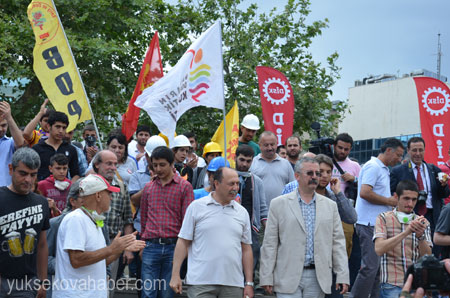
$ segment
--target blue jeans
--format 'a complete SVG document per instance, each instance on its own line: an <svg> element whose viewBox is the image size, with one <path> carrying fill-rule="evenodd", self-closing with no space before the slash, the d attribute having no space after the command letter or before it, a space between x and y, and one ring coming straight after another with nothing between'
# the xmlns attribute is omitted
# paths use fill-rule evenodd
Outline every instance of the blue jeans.
<svg viewBox="0 0 450 298"><path fill-rule="evenodd" d="M147 241L143 252L142 261L142 298L173 298L174 294L173 290L170 288L169 284L171 277L175 244L165 244L151 243Z"/></svg>
<svg viewBox="0 0 450 298"><path fill-rule="evenodd" d="M380 286L380 298L396 298L398 297L402 290L402 288L391 284L385 283L381 283Z"/></svg>

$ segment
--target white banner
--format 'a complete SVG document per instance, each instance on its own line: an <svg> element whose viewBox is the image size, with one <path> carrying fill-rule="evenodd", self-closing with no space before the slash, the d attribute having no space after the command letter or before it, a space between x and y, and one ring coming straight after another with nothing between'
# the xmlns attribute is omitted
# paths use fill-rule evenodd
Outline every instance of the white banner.
<svg viewBox="0 0 450 298"><path fill-rule="evenodd" d="M150 87L145 89L137 99L135 105L148 113L152 120L161 132L168 137L170 142L172 142L175 132L177 120L188 110L197 106L203 106L221 109L224 109L223 70L221 28L220 22L218 21L199 37L191 46L172 69L162 78Z"/></svg>

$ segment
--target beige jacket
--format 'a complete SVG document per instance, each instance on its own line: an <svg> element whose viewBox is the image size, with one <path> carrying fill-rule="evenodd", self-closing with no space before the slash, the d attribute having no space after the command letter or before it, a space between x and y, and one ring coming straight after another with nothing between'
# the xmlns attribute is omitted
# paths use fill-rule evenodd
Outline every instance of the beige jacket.
<svg viewBox="0 0 450 298"><path fill-rule="evenodd" d="M306 236L306 229L296 191L273 199L271 203L261 252L260 271L260 285L273 285L275 292L284 293L294 293L299 285L303 270L305 256ZM314 239L314 259L317 279L321 288L324 293L331 293L332 269L337 275L336 283L342 283L349 284L348 260L346 251L345 240L341 222L336 203L329 199L316 193L316 217Z"/></svg>

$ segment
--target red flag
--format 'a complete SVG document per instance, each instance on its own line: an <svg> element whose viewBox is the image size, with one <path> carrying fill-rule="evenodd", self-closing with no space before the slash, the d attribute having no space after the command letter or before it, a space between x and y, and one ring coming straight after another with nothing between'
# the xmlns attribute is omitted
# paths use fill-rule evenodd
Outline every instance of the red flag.
<svg viewBox="0 0 450 298"><path fill-rule="evenodd" d="M158 32L155 32L145 57L139 77L127 110L122 117L122 132L129 141L137 128L140 113L140 109L134 105L137 97L141 94L143 90L151 86L158 80L163 77L162 59L161 58L159 43Z"/></svg>
<svg viewBox="0 0 450 298"><path fill-rule="evenodd" d="M450 91L447 85L441 81L430 77L416 77L414 80L416 85L419 104L420 119L422 136L426 143L425 158L427 162L439 165L443 165L447 159L446 154L450 144L450 114L449 110L450 104Z"/></svg>
<svg viewBox="0 0 450 298"><path fill-rule="evenodd" d="M290 83L283 73L273 68L262 66L257 66L256 69L258 79L261 101L265 130L274 132L277 137L278 145L284 144L287 138L291 136L293 131L294 101L293 92Z"/></svg>

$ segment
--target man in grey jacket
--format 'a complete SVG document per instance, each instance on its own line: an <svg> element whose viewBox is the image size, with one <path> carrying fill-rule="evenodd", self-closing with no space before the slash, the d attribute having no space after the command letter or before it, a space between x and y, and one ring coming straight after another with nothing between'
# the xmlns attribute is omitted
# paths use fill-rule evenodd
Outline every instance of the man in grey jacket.
<svg viewBox="0 0 450 298"><path fill-rule="evenodd" d="M258 239L258 233L262 224L265 225L267 219L268 211L264 189L262 180L257 176L249 172L250 167L252 163L254 155L254 151L252 147L243 143L237 148L235 157L236 169L238 173L240 182L239 194L242 206L246 209L249 214L252 227L252 246L254 261L254 268L255 270L260 256L260 245Z"/></svg>

